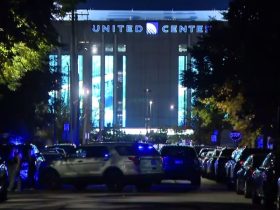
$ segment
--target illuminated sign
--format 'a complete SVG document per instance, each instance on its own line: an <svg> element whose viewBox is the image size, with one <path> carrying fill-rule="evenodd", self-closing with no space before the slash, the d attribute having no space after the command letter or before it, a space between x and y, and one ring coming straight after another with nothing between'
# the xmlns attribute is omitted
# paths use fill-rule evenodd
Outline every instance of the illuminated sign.
<svg viewBox="0 0 280 210"><path fill-rule="evenodd" d="M144 26L139 24L131 25L133 24L111 24L113 25L107 24L93 24L91 29L93 33L142 33L146 31L146 34L151 35L155 35L159 33L163 33L165 34L169 33L173 34L202 33L207 33L208 31L209 26L208 25L196 24L191 24L187 25L183 24L165 24L161 26L160 27L158 22L147 22L145 26L146 27L144 30Z"/></svg>
<svg viewBox="0 0 280 210"><path fill-rule="evenodd" d="M149 22L147 23L146 24L146 34L151 34L153 35L158 34L158 22Z"/></svg>
<svg viewBox="0 0 280 210"><path fill-rule="evenodd" d="M231 131L230 133L230 137L233 141L237 142L241 140L242 136L240 132L236 131Z"/></svg>

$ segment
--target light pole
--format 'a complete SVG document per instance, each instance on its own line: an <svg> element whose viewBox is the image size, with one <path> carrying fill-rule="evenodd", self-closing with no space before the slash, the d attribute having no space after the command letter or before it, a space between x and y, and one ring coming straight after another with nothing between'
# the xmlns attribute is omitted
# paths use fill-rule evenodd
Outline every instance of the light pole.
<svg viewBox="0 0 280 210"><path fill-rule="evenodd" d="M151 89L147 88L145 90L146 98L146 102L145 106L146 106L145 123L146 133L148 133L149 124L150 118L149 120L150 116L149 103L149 95L151 91Z"/></svg>
<svg viewBox="0 0 280 210"><path fill-rule="evenodd" d="M149 102L149 128L151 128L151 124L152 110L152 106L153 102L151 99Z"/></svg>
<svg viewBox="0 0 280 210"><path fill-rule="evenodd" d="M171 128L172 126L173 121L172 123L172 121L173 111L175 107L174 108L174 104L171 104L170 107L170 119L169 120Z"/></svg>

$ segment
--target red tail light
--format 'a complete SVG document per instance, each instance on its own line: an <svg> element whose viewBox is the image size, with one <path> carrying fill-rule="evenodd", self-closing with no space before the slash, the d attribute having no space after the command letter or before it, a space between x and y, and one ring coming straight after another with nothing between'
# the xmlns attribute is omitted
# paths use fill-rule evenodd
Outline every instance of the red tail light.
<svg viewBox="0 0 280 210"><path fill-rule="evenodd" d="M135 156L131 156L127 158L132 161L135 165L139 165L140 164L140 160L139 157Z"/></svg>
<svg viewBox="0 0 280 210"><path fill-rule="evenodd" d="M245 161L241 161L238 163L242 166L244 162Z"/></svg>
<svg viewBox="0 0 280 210"><path fill-rule="evenodd" d="M251 168L249 169L250 175L252 175L254 171L255 170Z"/></svg>

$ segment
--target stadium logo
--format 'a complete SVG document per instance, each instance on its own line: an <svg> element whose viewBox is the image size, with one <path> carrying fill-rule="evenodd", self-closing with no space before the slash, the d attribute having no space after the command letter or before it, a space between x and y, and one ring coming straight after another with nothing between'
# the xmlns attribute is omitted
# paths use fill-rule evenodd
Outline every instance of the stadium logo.
<svg viewBox="0 0 280 210"><path fill-rule="evenodd" d="M174 34L201 33L207 33L210 26L206 25L202 25L200 24L196 25L190 24L191 25L175 24L167 24L159 26L159 22L146 22L146 34L149 35L156 35L160 33L167 34ZM93 24L91 28L91 31L95 33L145 33L144 26L145 25L135 24L137 25L131 24L126 24L128 25L122 24Z"/></svg>
<svg viewBox="0 0 280 210"><path fill-rule="evenodd" d="M146 34L153 35L154 35L158 34L158 22L147 22L146 25Z"/></svg>

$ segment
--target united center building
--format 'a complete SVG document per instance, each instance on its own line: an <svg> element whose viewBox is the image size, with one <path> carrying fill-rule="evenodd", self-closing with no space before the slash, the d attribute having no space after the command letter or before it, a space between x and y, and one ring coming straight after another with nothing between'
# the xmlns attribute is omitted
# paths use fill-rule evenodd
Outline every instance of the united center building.
<svg viewBox="0 0 280 210"><path fill-rule="evenodd" d="M113 126L129 129L169 128L179 126L188 126L190 122L192 101L191 90L181 86L181 75L183 71L189 69L192 61L188 51L188 47L195 45L199 37L208 31L208 21L212 18L222 20L221 11L126 11L76 10L75 15L75 21L73 26L71 15L67 16L63 19L55 21L54 25L59 34L62 46L53 52L51 65L59 65L63 75L63 83L61 95L65 103L75 103L70 95L71 88L79 90L79 98L80 116L83 120L87 131L93 128L101 128ZM77 72L76 76L78 81L76 87L70 72L74 70L75 65L70 65L73 58L73 45L75 49L75 55L77 59Z"/></svg>

